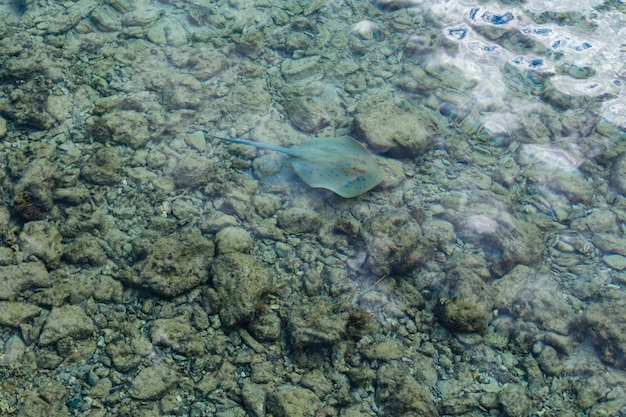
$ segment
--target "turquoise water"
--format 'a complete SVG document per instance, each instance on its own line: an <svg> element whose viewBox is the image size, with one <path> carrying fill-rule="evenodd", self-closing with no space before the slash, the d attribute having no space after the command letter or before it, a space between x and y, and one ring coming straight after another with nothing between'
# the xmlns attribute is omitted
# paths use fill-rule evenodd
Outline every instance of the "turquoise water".
<svg viewBox="0 0 626 417"><path fill-rule="evenodd" d="M119 416L626 416L626 230L625 7L622 1L590 2L252 1L22 1L0 2L0 184L0 415ZM312 138L350 136L368 148L384 175L380 185L350 199L302 182L279 153L218 141L203 133L294 147Z"/></svg>

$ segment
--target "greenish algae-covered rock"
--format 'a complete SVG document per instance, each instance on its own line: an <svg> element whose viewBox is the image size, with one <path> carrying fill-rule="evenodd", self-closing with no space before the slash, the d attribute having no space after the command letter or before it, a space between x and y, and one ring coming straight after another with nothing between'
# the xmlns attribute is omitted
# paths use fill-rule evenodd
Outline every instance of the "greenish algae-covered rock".
<svg viewBox="0 0 626 417"><path fill-rule="evenodd" d="M153 400L161 398L173 387L178 384L178 377L176 372L168 364L161 362L145 368L139 372L132 381L129 393L132 397L141 400Z"/></svg>
<svg viewBox="0 0 626 417"><path fill-rule="evenodd" d="M509 384L505 385L498 395L498 399L504 411L508 417L524 417L530 415L532 405L529 389L519 384L511 383Z"/></svg>
<svg viewBox="0 0 626 417"><path fill-rule="evenodd" d="M222 322L226 327L231 327L243 321L250 320L256 312L257 306L261 303L263 295L270 291L270 275L268 270L250 255L234 252L219 255L213 262L210 269L212 282L221 302L219 314Z"/></svg>
<svg viewBox="0 0 626 417"><path fill-rule="evenodd" d="M12 300L27 289L46 288L52 285L52 281L43 263L39 262L28 262L15 265L0 266L0 300Z"/></svg>
<svg viewBox="0 0 626 417"><path fill-rule="evenodd" d="M49 345L57 343L61 339L68 337L76 339L83 339L92 337L96 329L92 319L88 317L84 309L77 305L66 305L58 307L54 307L51 311L47 319L38 341L43 345Z"/></svg>
<svg viewBox="0 0 626 417"><path fill-rule="evenodd" d="M287 385L283 385L268 394L267 399L267 409L277 417L315 417L317 410L322 406L319 398L309 389Z"/></svg>
<svg viewBox="0 0 626 417"><path fill-rule="evenodd" d="M134 249L136 255L144 259L131 268L127 269L121 278L128 283L139 286L167 297L175 297L197 286L208 278L207 268L213 258L214 250L214 243L203 237L198 231L193 229L185 232L178 232L168 236L160 238L153 242L147 240L137 241Z"/></svg>
<svg viewBox="0 0 626 417"><path fill-rule="evenodd" d="M385 411L385 415L403 415L406 413L412 413L424 417L438 417L439 414L431 393L427 385L419 382L409 374L405 368L399 363L394 361L390 363L382 365L377 373L377 380L378 386L376 392L376 398Z"/></svg>

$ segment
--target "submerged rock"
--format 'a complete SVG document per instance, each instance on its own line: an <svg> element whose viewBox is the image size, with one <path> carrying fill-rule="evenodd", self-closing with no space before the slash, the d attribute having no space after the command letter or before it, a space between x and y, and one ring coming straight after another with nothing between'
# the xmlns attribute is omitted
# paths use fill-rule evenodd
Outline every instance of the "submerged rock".
<svg viewBox="0 0 626 417"><path fill-rule="evenodd" d="M515 384L511 383L504 386L498 395L498 399L507 416L512 417L522 417L530 415L532 404L529 389L519 384Z"/></svg>
<svg viewBox="0 0 626 417"><path fill-rule="evenodd" d="M37 181L35 182L28 182L19 185L12 203L12 213L16 216L26 221L35 220L41 220L45 219L50 215L54 208L54 204L51 196L50 189L43 184L43 181Z"/></svg>
<svg viewBox="0 0 626 417"><path fill-rule="evenodd" d="M198 336L191 324L190 318L186 315L183 315L171 318L157 319L153 321L150 333L152 343L156 345L168 346L185 355L198 355L202 353L204 349L204 344L202 338Z"/></svg>
<svg viewBox="0 0 626 417"><path fill-rule="evenodd" d="M96 329L92 319L88 317L84 309L76 305L66 305L59 307L54 307L49 315L39 338L39 342L43 345L49 345L57 343L61 339L68 337L75 339L84 339L92 337Z"/></svg>
<svg viewBox="0 0 626 417"><path fill-rule="evenodd" d="M312 210L296 207L292 207L278 212L277 218L277 222L280 227L293 234L310 233L317 231L322 226L322 221L318 213Z"/></svg>
<svg viewBox="0 0 626 417"><path fill-rule="evenodd" d="M330 297L318 296L310 299L305 303L295 305L290 308L287 315L289 336L292 343L297 346L303 347L335 344L345 337L346 331L348 325L349 315L344 306L334 303Z"/></svg>
<svg viewBox="0 0 626 417"><path fill-rule="evenodd" d="M287 385L283 385L267 395L267 407L270 412L277 417L314 417L321 406L319 398L309 389Z"/></svg>
<svg viewBox="0 0 626 417"><path fill-rule="evenodd" d="M390 210L378 216L374 216L363 223L360 233L365 243L368 256L367 261L372 270L380 276L391 274L399 274L409 272L423 260L428 250L422 241L422 234L420 226L407 212L399 210Z"/></svg>
<svg viewBox="0 0 626 417"><path fill-rule="evenodd" d="M475 244L481 248L486 258L490 263L492 272L500 277L518 264L531 265L538 261L544 248L542 236L537 226L507 211L503 203L493 201L489 204L485 203L471 203L464 201L448 201L444 203L451 209L446 212L446 217L454 224L457 232L462 239Z"/></svg>
<svg viewBox="0 0 626 417"><path fill-rule="evenodd" d="M214 246L212 242L201 236L199 232L193 231L182 232L158 239L154 242L142 241L137 242L135 249L136 255L144 259L139 262L132 268L127 270L121 278L128 283L139 286L167 297L175 297L193 288L207 279L208 275L207 269L214 255Z"/></svg>
<svg viewBox="0 0 626 417"><path fill-rule="evenodd" d="M170 366L165 363L157 363L155 365L145 368L132 380L129 392L131 397L141 400L155 400L161 398L173 387L178 383L178 377L175 371Z"/></svg>
<svg viewBox="0 0 626 417"><path fill-rule="evenodd" d="M426 118L421 118L413 111L408 111L401 109L393 103L385 102L359 111L354 120L354 128L357 135L374 151L400 157L415 157L421 155L433 146L434 140L431 127Z"/></svg>
<svg viewBox="0 0 626 417"><path fill-rule="evenodd" d="M626 369L626 325L624 318L626 315L626 307L624 303L618 304L611 302L604 302L591 305L585 311L582 317L578 318L572 328L582 335L588 337L598 352L601 360L606 364L612 366L622 369Z"/></svg>
<svg viewBox="0 0 626 417"><path fill-rule="evenodd" d="M39 262L28 262L15 265L0 266L0 300L12 300L29 289L38 289L52 286L52 281L43 263Z"/></svg>
<svg viewBox="0 0 626 417"><path fill-rule="evenodd" d="M40 314L41 308L35 305L22 302L6 301L0 301L0 324L7 326L17 327L21 324L29 321L34 317Z"/></svg>
<svg viewBox="0 0 626 417"><path fill-rule="evenodd" d="M385 415L417 415L425 417L437 417L439 414L429 389L427 385L419 382L409 374L408 370L403 368L399 363L395 361L381 366L377 373L377 383L376 398L385 411Z"/></svg>
<svg viewBox="0 0 626 417"><path fill-rule="evenodd" d="M59 262L63 251L61 234L53 223L42 221L33 221L25 224L23 229L18 238L18 243L20 246L20 251L27 256L34 256L41 260L50 268L57 268L60 264Z"/></svg>
<svg viewBox="0 0 626 417"><path fill-rule="evenodd" d="M222 303L219 313L222 322L226 327L231 327L243 321L250 320L256 312L257 306L261 303L263 295L270 290L270 278L269 271L251 256L241 253L233 252L219 255L214 261L211 267L212 283Z"/></svg>

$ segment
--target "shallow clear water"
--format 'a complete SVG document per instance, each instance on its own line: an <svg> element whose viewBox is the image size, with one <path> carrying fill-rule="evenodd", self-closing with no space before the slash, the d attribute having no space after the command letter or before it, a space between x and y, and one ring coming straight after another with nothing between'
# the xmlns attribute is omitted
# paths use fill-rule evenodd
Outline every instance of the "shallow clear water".
<svg viewBox="0 0 626 417"><path fill-rule="evenodd" d="M517 2L325 1L131 2L127 0L56 2L23 0L0 3L0 249L0 415L41 415L52 407L57 415L393 416L583 416L626 415L626 200L626 94L626 7L623 2ZM201 132L295 147L309 138L351 136L367 147L384 173L380 186L348 200L300 181L281 154L211 139Z"/></svg>

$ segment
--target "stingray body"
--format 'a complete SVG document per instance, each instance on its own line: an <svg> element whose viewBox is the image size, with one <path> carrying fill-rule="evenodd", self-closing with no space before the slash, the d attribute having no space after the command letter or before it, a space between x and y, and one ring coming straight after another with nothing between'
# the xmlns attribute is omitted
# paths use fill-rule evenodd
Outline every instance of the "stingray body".
<svg viewBox="0 0 626 417"><path fill-rule="evenodd" d="M299 145L291 147L285 147L246 140L222 137L206 134L207 136L224 141L280 152L288 155L295 173L307 184L312 187L328 189L345 198L355 197L368 191L381 182L382 178L382 172L372 156L363 145L352 138L348 137L325 138L319 137L308 139Z"/></svg>

